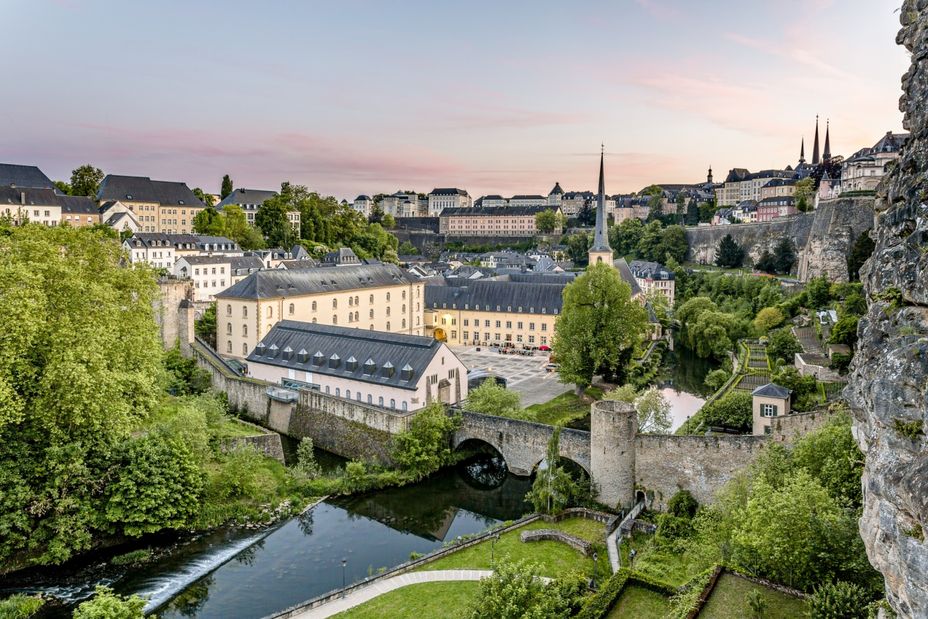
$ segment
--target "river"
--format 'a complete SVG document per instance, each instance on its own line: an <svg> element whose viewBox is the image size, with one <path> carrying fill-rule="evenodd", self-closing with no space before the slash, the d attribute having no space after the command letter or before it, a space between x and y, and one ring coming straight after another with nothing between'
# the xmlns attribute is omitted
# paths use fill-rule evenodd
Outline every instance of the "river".
<svg viewBox="0 0 928 619"><path fill-rule="evenodd" d="M676 431L684 422L701 408L709 394L704 382L706 375L714 368L709 360L697 357L694 352L679 346L675 351L666 353L660 388L662 394L671 406L670 412L672 421L670 431Z"/></svg>
<svg viewBox="0 0 928 619"><path fill-rule="evenodd" d="M136 593L150 599L146 612L156 611L160 618L259 618L407 561L412 553L427 553L458 537L477 533L500 521L515 519L531 510L523 501L532 481L510 475L499 461L480 455L454 468L445 469L418 484L323 502L301 516L261 531L220 530L187 544L161 561L125 572L96 575L92 581L60 587L51 584L35 588L71 601L86 596L97 581L108 584L121 594ZM45 617L69 617L70 606L46 611Z"/></svg>

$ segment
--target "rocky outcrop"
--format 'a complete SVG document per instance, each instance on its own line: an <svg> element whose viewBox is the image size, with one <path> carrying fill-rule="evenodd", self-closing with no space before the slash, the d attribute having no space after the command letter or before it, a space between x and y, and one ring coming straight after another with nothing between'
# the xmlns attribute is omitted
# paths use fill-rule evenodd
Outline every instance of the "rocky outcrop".
<svg viewBox="0 0 928 619"><path fill-rule="evenodd" d="M925 434L928 421L928 227L928 47L928 0L905 0L901 13L902 28L896 40L912 53L912 66L903 77L904 94L900 101L905 127L912 135L899 160L878 191L874 231L875 251L861 273L870 304L868 314L860 323L858 348L846 394L855 414L855 435L867 458L863 478L864 509L859 528L872 564L884 574L888 599L901 617L928 617L928 547L925 530L928 525L928 447Z"/></svg>
<svg viewBox="0 0 928 619"><path fill-rule="evenodd" d="M820 202L818 208L812 213L805 213L769 222L688 228L686 232L689 248L688 259L703 264L714 264L719 243L726 234L731 234L734 240L745 249L748 263L752 264L757 261L765 250L772 252L779 241L784 237L792 240L797 250L797 275L801 281L824 274L834 281L848 281L847 256L854 241L862 234L870 230L873 224L873 197L854 197Z"/></svg>

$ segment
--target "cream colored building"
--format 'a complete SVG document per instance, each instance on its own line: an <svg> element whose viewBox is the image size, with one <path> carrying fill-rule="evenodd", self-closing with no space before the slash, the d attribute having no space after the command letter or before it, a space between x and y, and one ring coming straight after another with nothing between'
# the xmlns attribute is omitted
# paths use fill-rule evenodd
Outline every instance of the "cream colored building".
<svg viewBox="0 0 928 619"><path fill-rule="evenodd" d="M675 277L673 272L657 262L634 260L629 264L629 268L643 294L647 297L656 294L663 296L668 302L669 307L673 308L675 300Z"/></svg>
<svg viewBox="0 0 928 619"><path fill-rule="evenodd" d="M10 217L16 225L27 222L53 227L60 225L62 209L57 195L52 189L36 188L27 188L8 186L0 186L0 216Z"/></svg>
<svg viewBox="0 0 928 619"><path fill-rule="evenodd" d="M755 389L752 393L753 421L753 435L761 435L770 433L773 420L778 417L789 415L791 411L790 403L791 399L791 390L773 383L769 383Z"/></svg>
<svg viewBox="0 0 928 619"><path fill-rule="evenodd" d="M433 338L420 336L386 333L287 320L277 323L247 357L248 372L252 377L293 388L315 390L328 395L360 403L394 410L415 411L436 400L449 404L457 403L467 398L467 369L447 346Z"/></svg>
<svg viewBox="0 0 928 619"><path fill-rule="evenodd" d="M468 282L464 285L430 285L425 287L426 303L425 319L426 334L453 345L510 346L521 348L536 348L550 346L556 321L562 307L562 291L572 278L557 276L511 276L505 280L495 280Z"/></svg>
<svg viewBox="0 0 928 619"><path fill-rule="evenodd" d="M556 213L560 213L560 209L553 209L545 205L540 206L447 208L442 211L439 221L439 232L452 236L535 236L538 232L535 220L537 214L546 210L552 210Z"/></svg>
<svg viewBox="0 0 928 619"><path fill-rule="evenodd" d="M101 183L96 199L101 205L110 201L119 201L133 212L143 232L182 233L192 233L194 216L206 207L183 182L156 181L146 177L107 175Z"/></svg>
<svg viewBox="0 0 928 619"><path fill-rule="evenodd" d="M467 191L457 188L435 188L428 195L428 201L427 214L432 217L439 216L444 209L468 208L472 207L472 200Z"/></svg>
<svg viewBox="0 0 928 619"><path fill-rule="evenodd" d="M770 180L760 188L758 203L768 198L791 197L795 195L796 185L796 179L788 179L779 178Z"/></svg>
<svg viewBox="0 0 928 619"><path fill-rule="evenodd" d="M190 278L194 284L194 302L209 302L213 300L215 295L224 290L234 283L232 279L231 257L220 255L212 256L182 256L177 259L173 267L173 275L179 278Z"/></svg>
<svg viewBox="0 0 928 619"><path fill-rule="evenodd" d="M845 161L842 167L841 182L841 190L845 192L852 191L874 191L888 169L888 164L898 158L902 145L910 134L895 134L888 132L873 147L860 150Z"/></svg>
<svg viewBox="0 0 928 619"><path fill-rule="evenodd" d="M258 271L215 296L217 301L217 350L222 355L238 358L246 357L273 325L283 319L413 335L424 335L424 283L410 278L398 266L387 264L326 266L295 270L278 269Z"/></svg>

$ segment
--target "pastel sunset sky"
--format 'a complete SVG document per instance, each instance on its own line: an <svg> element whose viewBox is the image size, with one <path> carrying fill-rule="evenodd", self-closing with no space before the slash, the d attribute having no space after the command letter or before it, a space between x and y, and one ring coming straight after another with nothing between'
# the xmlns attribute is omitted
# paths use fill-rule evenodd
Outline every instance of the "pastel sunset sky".
<svg viewBox="0 0 928 619"><path fill-rule="evenodd" d="M4 88L0 161L37 165L54 179L67 179L73 167L89 161L107 172L181 181L216 193L223 173L229 173L237 186L274 189L285 179L340 198L406 189L426 192L437 186L462 186L472 194L547 193L556 180L567 190L595 189L600 141L605 143L607 192L635 192L651 182L701 182L710 163L718 181L733 166L755 169L795 165L803 135L809 157L816 113L831 119L833 153L846 155L876 142L887 130L901 131L900 78L910 62L905 51L895 45L899 0L615 0L611 1L483 0L204 1L182 0L0 0L0 51Z"/></svg>

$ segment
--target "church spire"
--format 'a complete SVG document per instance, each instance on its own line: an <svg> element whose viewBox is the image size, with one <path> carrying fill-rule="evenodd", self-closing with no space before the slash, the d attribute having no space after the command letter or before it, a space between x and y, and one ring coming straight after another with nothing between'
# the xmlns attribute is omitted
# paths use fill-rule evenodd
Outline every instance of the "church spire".
<svg viewBox="0 0 928 619"><path fill-rule="evenodd" d="M826 122L826 133L824 145L823 156L823 161L826 162L831 159L830 140L830 118Z"/></svg>
<svg viewBox="0 0 928 619"><path fill-rule="evenodd" d="M597 201L596 220L596 224L593 244L588 253L590 265L602 262L612 265L612 250L609 244L607 229L607 220L605 210L604 163L604 147L602 147L601 154Z"/></svg>
<svg viewBox="0 0 928 619"><path fill-rule="evenodd" d="M819 118L816 114L816 120L814 140L812 160L812 165L818 165L820 162L819 137Z"/></svg>
<svg viewBox="0 0 928 619"><path fill-rule="evenodd" d="M802 137L801 142L801 147L799 160L799 164L804 164L805 162L804 147L804 137Z"/></svg>

